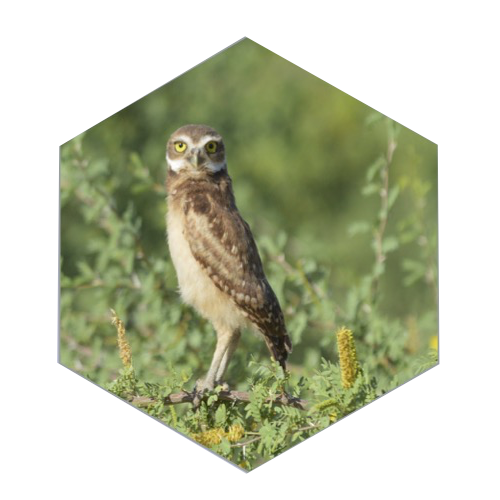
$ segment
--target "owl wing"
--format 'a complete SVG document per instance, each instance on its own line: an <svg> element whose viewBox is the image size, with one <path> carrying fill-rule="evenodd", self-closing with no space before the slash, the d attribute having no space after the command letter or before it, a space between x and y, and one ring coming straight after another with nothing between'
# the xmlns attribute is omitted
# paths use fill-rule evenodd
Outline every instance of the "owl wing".
<svg viewBox="0 0 500 500"><path fill-rule="evenodd" d="M228 206L221 205L209 192L198 192L187 201L184 206L185 226L184 235L194 257L210 278L216 287L228 297L263 335L267 346L274 358L285 368L286 359L292 348L292 344L287 332L282 311L278 300L265 276L261 260L249 226L243 219L234 205Z"/></svg>

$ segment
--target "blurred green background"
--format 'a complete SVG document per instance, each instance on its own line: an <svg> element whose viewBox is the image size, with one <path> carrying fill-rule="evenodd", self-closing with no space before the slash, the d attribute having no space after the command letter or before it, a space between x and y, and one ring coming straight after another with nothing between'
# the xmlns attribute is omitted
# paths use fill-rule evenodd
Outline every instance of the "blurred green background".
<svg viewBox="0 0 500 500"><path fill-rule="evenodd" d="M389 383L397 376L399 382L412 377L410 361L425 352L437 332L437 145L408 129L394 124L369 107L246 38L102 122L61 147L61 363L100 383L112 380L120 366L109 309L114 307L127 325L137 372L148 380L162 380L175 368L200 377L207 369L216 339L210 328L188 308L181 305L165 239L165 145L170 133L189 122L211 125L223 135L238 207L255 234L269 278L281 301L296 346L290 364L297 374L312 373L322 356L334 359L333 330L343 322L356 329L361 359ZM397 145L389 170L389 185L397 190L397 197L387 219L388 251L376 299L371 305L364 290L374 264L373 233L377 226L381 200L377 190L368 187L367 170L387 152L388 136L397 128ZM246 365L250 351L261 359L268 356L262 341L247 334L230 369L230 378L244 386Z"/></svg>

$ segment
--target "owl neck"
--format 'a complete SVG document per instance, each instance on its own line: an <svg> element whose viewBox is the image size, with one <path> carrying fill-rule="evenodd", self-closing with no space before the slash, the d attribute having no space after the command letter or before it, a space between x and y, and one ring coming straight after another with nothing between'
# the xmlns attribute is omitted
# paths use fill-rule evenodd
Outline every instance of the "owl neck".
<svg viewBox="0 0 500 500"><path fill-rule="evenodd" d="M226 169L218 171L219 172L195 176L184 173L183 171L175 172L169 168L166 181L167 193L169 197L181 197L185 194L195 191L216 192L231 204L235 204L232 186L232 181Z"/></svg>

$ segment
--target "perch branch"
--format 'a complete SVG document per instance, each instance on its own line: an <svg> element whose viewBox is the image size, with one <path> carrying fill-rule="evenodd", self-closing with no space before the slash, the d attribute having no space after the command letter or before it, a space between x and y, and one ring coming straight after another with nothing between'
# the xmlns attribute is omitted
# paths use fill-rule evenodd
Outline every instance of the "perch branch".
<svg viewBox="0 0 500 500"><path fill-rule="evenodd" d="M182 392L180 393L174 393L167 396L163 399L163 404L168 405L172 405L186 403L193 403L195 397L195 393ZM274 400L275 404L291 406L298 409L305 410L307 409L308 401L283 394L275 399ZM250 402L249 392L233 391L222 391L218 393L218 399L223 401L242 402ZM128 400L135 406L148 406L158 401L153 398L141 396L135 396ZM271 399L266 400L270 401Z"/></svg>

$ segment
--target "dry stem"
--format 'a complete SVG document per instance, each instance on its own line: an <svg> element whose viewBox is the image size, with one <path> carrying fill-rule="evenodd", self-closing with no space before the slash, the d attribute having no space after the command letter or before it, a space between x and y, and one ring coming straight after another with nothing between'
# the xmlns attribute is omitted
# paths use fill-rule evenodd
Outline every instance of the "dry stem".
<svg viewBox="0 0 500 500"><path fill-rule="evenodd" d="M163 400L163 404L168 405L172 405L186 403L193 403L196 395L196 393L182 392L168 395ZM291 406L303 410L307 410L308 401L283 394L272 401L277 404ZM250 400L249 392L233 391L222 391L218 393L218 399L223 401L244 402L249 402ZM157 402L154 398L139 396L134 396L129 401L136 406L148 406Z"/></svg>

